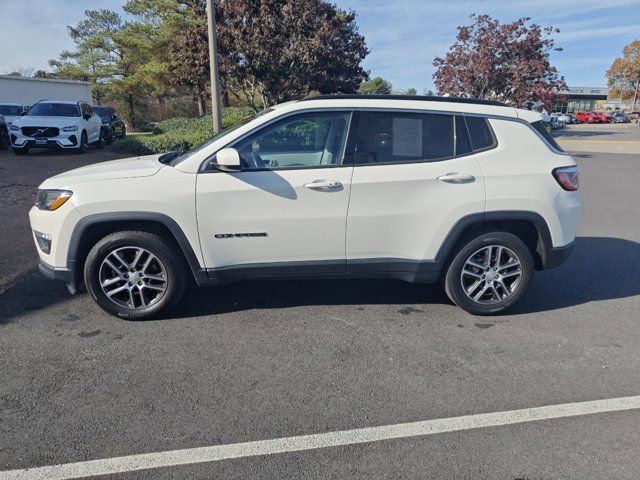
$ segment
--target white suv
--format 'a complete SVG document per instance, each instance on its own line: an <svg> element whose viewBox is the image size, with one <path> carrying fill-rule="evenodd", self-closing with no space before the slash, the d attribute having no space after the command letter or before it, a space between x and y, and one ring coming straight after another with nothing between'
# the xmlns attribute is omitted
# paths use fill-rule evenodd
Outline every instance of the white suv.
<svg viewBox="0 0 640 480"><path fill-rule="evenodd" d="M10 137L14 152L19 155L28 153L30 147L73 149L79 153L85 153L88 149L89 144L95 144L100 149L103 145L101 118L93 112L90 105L84 102L58 101L40 101L33 105L26 114L13 121L10 127Z"/></svg>
<svg viewBox="0 0 640 480"><path fill-rule="evenodd" d="M46 276L66 281L73 294L83 281L91 295L104 310L130 320L156 316L177 304L191 276L199 286L249 279L298 279L383 277L428 284L442 279L451 301L473 314L496 314L514 306L525 294L535 270L552 268L562 263L572 249L581 209L578 193L578 169L573 159L562 151L546 131L537 112L515 109L496 102L449 98L344 95L313 98L272 107L245 124L229 129L190 153L147 156L104 163L78 169L47 179L40 187L36 205L29 214L40 259L39 268Z"/></svg>

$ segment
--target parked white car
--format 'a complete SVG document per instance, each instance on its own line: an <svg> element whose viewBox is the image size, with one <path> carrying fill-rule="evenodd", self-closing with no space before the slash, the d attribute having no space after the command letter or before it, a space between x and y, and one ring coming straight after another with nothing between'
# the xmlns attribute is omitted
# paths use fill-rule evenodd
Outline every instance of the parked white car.
<svg viewBox="0 0 640 480"><path fill-rule="evenodd" d="M572 121L571 117L561 112L557 112L552 114L552 115L556 117L560 123L564 126L571 123Z"/></svg>
<svg viewBox="0 0 640 480"><path fill-rule="evenodd" d="M572 250L581 210L576 162L555 143L542 124L540 113L512 108L497 102L439 97L349 96L315 97L270 108L249 122L226 131L190 153L145 156L87 166L47 179L39 188L36 205L30 210L30 222L40 258L39 269L47 276L65 281L74 293L83 282L100 307L123 318L142 319L158 315L177 305L191 276L201 286L248 279L313 278L392 278L419 283L443 282L451 301L473 314L497 314L513 306L525 295L535 270L552 268L562 263Z"/></svg>
<svg viewBox="0 0 640 480"><path fill-rule="evenodd" d="M26 106L21 104L13 103L2 103L0 106L0 115L4 116L6 122L9 126L25 112Z"/></svg>
<svg viewBox="0 0 640 480"><path fill-rule="evenodd" d="M33 105L25 115L20 117L13 122L10 128L10 135L13 151L17 154L26 154L31 147L72 149L79 153L86 153L90 144L94 144L99 148L103 147L102 130L102 123L100 117L93 112L90 105L84 102L56 101L40 101Z"/></svg>

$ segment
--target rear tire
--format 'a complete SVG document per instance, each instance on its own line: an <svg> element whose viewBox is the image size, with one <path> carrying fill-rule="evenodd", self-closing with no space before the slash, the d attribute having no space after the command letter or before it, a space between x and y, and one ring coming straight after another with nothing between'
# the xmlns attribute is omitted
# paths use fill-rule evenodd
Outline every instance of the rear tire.
<svg viewBox="0 0 640 480"><path fill-rule="evenodd" d="M95 143L95 147L98 149L103 149L105 145L102 128L100 131L99 138Z"/></svg>
<svg viewBox="0 0 640 480"><path fill-rule="evenodd" d="M532 279L535 266L531 252L521 239L510 233L498 231L479 235L464 245L454 257L447 271L445 279L445 290L450 299L461 308L474 315L493 315L505 312L517 304L526 294Z"/></svg>
<svg viewBox="0 0 640 480"><path fill-rule="evenodd" d="M158 235L141 231L122 231L108 235L94 245L87 257L84 269L84 281L90 294L102 309L111 314L127 320L144 320L156 317L174 308L183 295L188 279L186 266L181 252L164 239Z"/></svg>
<svg viewBox="0 0 640 480"><path fill-rule="evenodd" d="M8 148L10 144L10 139L7 130L3 129L1 130L0 131L0 149Z"/></svg>

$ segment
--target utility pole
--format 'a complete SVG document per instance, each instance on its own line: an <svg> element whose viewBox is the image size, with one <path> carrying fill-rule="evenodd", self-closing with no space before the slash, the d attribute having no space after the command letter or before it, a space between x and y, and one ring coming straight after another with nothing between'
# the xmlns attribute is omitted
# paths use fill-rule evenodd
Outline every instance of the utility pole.
<svg viewBox="0 0 640 480"><path fill-rule="evenodd" d="M210 70L211 93L212 113L212 123L214 135L221 131L222 125L219 90L218 69L218 61L215 10L214 0L207 0L206 3L208 26L208 38L209 48Z"/></svg>

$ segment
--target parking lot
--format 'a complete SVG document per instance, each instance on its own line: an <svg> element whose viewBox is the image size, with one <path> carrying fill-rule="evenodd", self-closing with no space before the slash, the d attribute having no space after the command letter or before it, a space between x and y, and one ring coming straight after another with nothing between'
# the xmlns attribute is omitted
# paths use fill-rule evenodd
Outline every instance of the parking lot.
<svg viewBox="0 0 640 480"><path fill-rule="evenodd" d="M50 152L19 157L0 150L0 190L7 202L0 231L0 399L0 478L76 478L104 472L112 479L313 478L354 478L637 479L639 470L640 412L636 406L640 392L640 188L640 125L571 125L556 134L580 165L584 213L574 253L562 268L537 273L528 296L508 316L474 317L453 306L438 286L420 286L391 281L252 282L191 291L167 320L129 323L104 314L85 294L70 296L64 284L51 281L34 272L36 256L26 216L38 184L48 176L83 164L116 158L107 151L78 156ZM543 420L537 407L564 405ZM634 408L614 407L622 397L633 397ZM71 463L77 465L44 471L23 469ZM610 401L591 413L585 403L598 400ZM479 414L506 412L490 421ZM110 462L83 463L103 459L117 459L118 470ZM290 437L324 434L304 441ZM464 420L419 423L457 417ZM157 456L123 458L150 452ZM266 441L237 448L233 444Z"/></svg>

